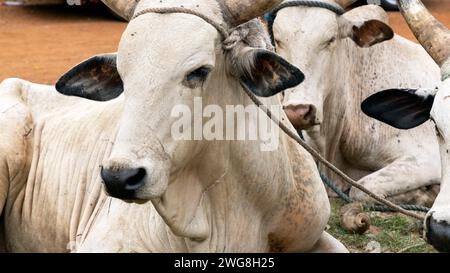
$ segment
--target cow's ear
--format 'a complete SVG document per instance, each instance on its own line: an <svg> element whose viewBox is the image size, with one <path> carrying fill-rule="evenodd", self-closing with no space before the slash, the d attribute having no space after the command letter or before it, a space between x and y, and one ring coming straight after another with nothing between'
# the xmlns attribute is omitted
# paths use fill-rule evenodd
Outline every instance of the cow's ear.
<svg viewBox="0 0 450 273"><path fill-rule="evenodd" d="M116 61L116 54L107 54L95 56L77 65L61 77L56 84L56 89L59 93L70 96L75 96L97 101L108 101L118 97L123 93L123 83L117 70Z"/></svg>
<svg viewBox="0 0 450 273"><path fill-rule="evenodd" d="M353 9L339 18L339 29L341 38L350 38L360 47L370 47L374 45L391 39L394 37L394 33L391 27L387 23L387 14L379 6L369 5Z"/></svg>
<svg viewBox="0 0 450 273"><path fill-rule="evenodd" d="M273 96L285 90L296 86L304 81L304 74L296 67L292 65L277 54L267 50L259 49L251 49L241 56L238 66L238 76L242 84L243 84L257 96L266 97Z"/></svg>
<svg viewBox="0 0 450 273"><path fill-rule="evenodd" d="M375 94L364 100L361 106L362 111L368 116L378 120L399 129L409 129L417 127L430 119L430 114L434 100L435 90L415 89L390 89Z"/></svg>

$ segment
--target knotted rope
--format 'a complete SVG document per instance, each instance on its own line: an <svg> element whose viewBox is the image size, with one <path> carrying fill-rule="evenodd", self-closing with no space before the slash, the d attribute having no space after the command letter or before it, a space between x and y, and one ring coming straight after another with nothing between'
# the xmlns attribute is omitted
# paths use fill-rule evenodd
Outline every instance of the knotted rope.
<svg viewBox="0 0 450 273"><path fill-rule="evenodd" d="M198 17L204 20L204 21L212 26L221 34L222 38L223 49L227 51L232 50L241 40L245 38L245 36L235 29L229 30L224 26L213 19L197 11L183 7L171 7L153 8L149 8L142 10L138 12L133 16L131 20L133 20L142 15L150 13L165 14L180 13L193 15Z"/></svg>

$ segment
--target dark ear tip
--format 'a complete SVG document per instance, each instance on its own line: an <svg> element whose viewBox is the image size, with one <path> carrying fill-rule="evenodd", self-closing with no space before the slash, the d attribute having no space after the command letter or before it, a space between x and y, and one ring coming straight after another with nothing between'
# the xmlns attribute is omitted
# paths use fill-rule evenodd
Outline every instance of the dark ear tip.
<svg viewBox="0 0 450 273"><path fill-rule="evenodd" d="M69 96L74 96L97 101L107 101L118 97L123 91L123 84L116 67L116 54L106 54L104 55L98 55L84 61L74 67L59 78L55 84L56 91L61 94Z"/></svg>
<svg viewBox="0 0 450 273"><path fill-rule="evenodd" d="M64 90L66 89L67 82L68 78L67 76L68 74L66 73L59 78L55 84L56 91L62 94L65 94ZM70 72L71 71L67 72L70 73Z"/></svg>

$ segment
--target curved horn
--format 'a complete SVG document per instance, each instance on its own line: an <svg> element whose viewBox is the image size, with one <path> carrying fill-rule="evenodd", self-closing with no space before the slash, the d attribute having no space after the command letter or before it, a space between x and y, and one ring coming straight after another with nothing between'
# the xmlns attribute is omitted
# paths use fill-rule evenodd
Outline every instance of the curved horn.
<svg viewBox="0 0 450 273"><path fill-rule="evenodd" d="M335 0L335 2L345 9L346 8L348 7L357 1L358 0Z"/></svg>
<svg viewBox="0 0 450 273"><path fill-rule="evenodd" d="M450 30L443 25L434 17L433 17L420 0L399 0L399 6L403 16L404 17L415 36L424 48L439 66L444 69L444 65L447 61L446 70L450 69L448 66L450 66L448 62L450 57Z"/></svg>
<svg viewBox="0 0 450 273"><path fill-rule="evenodd" d="M102 0L103 3L115 13L119 16L128 21L132 18L135 9L137 4L138 4L139 0Z"/></svg>
<svg viewBox="0 0 450 273"><path fill-rule="evenodd" d="M257 17L262 16L266 12L270 10L284 1L281 0L221 0L220 2L225 16L228 23L231 27L234 27L249 21Z"/></svg>

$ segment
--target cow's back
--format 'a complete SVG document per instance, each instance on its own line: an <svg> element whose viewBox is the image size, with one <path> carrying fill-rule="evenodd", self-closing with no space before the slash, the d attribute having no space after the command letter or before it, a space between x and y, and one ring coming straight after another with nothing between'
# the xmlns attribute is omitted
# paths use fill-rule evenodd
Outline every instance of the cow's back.
<svg viewBox="0 0 450 273"><path fill-rule="evenodd" d="M434 133L432 124L428 123L409 131L399 130L370 118L361 111L361 102L371 95L382 90L397 88L433 88L440 79L440 73L438 67L420 45L411 42L397 35L393 40L376 45L368 49L357 48L351 41L348 45L353 65L349 66L348 77L342 93L336 92L328 102L334 105L325 105L334 109L344 109L344 117L337 115L328 119L333 125L323 125L328 127L339 134L328 134L327 143L340 142L339 146L344 158L351 162L356 162L367 170L374 169L373 163L382 165L394 158L396 154L412 152L421 153L425 144L433 146L428 137Z"/></svg>

